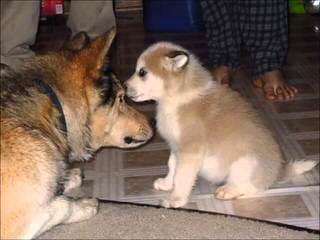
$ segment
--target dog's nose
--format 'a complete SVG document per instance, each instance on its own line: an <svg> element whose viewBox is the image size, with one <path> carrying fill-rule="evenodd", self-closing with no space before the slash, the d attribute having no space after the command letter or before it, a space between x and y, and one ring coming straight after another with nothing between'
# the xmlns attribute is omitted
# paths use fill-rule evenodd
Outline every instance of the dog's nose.
<svg viewBox="0 0 320 240"><path fill-rule="evenodd" d="M126 144L131 144L133 142L133 138L131 137L126 137L125 136L124 141Z"/></svg>
<svg viewBox="0 0 320 240"><path fill-rule="evenodd" d="M152 128L156 127L156 119L153 117L149 119L149 123Z"/></svg>

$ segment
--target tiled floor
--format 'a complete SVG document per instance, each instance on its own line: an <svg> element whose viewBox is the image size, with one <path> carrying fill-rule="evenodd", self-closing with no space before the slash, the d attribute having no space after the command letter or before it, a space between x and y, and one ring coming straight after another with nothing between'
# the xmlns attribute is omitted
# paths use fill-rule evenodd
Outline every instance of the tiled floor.
<svg viewBox="0 0 320 240"><path fill-rule="evenodd" d="M311 159L319 160L319 81L320 49L319 45L320 33L315 32L313 27L320 24L320 16L290 16L290 50L284 72L288 80L296 86L300 92L293 101L284 103L270 103L265 101L260 92L252 88L247 76L247 70L244 65L243 71L236 75L233 88L240 92L250 100L275 133L288 160ZM112 200L158 204L165 193L152 190L152 183L156 178L165 174L167 170L166 164L169 153L168 147L158 135L150 143L142 148L131 151L125 151L117 149L106 149L101 151L91 163L81 164L85 173L85 179L81 194L86 195L92 195L99 198ZM302 226L319 230L319 166L313 171L293 179L289 182L275 185L272 189L257 195L233 201L220 201L214 198L212 194L216 187L202 179L198 180L189 203L186 207L200 210L221 212L283 222L289 224ZM207 50L203 33L146 33L143 28L141 14L118 16L118 33L112 56L115 71L120 79L124 80L128 78L133 71L136 58L144 48L155 41L168 40L181 44L191 50L205 62ZM45 30L40 30L37 43L34 48L37 52L42 52L59 47L67 32L64 25ZM154 104L136 106L148 114L154 114Z"/></svg>

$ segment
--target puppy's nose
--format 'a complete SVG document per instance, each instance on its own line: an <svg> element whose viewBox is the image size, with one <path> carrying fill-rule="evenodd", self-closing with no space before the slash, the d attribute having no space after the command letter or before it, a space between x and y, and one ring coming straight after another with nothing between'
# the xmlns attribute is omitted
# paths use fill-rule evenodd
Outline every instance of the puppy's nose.
<svg viewBox="0 0 320 240"><path fill-rule="evenodd" d="M149 119L149 123L152 128L155 128L156 126L156 119L153 117Z"/></svg>
<svg viewBox="0 0 320 240"><path fill-rule="evenodd" d="M127 85L126 84L127 88L126 95L130 97L133 97L137 95L137 94L136 90L131 87Z"/></svg>

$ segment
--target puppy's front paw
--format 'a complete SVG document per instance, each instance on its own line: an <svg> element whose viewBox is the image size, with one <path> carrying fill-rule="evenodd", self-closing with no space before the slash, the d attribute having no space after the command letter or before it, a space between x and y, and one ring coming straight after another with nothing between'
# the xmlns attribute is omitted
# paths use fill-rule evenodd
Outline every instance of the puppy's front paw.
<svg viewBox="0 0 320 240"><path fill-rule="evenodd" d="M163 207L168 208L179 208L183 206L187 203L188 199L186 198L172 198L168 199L164 199L161 204Z"/></svg>
<svg viewBox="0 0 320 240"><path fill-rule="evenodd" d="M153 188L157 190L168 191L172 190L173 186L173 182L171 181L167 178L158 178L155 182L154 180Z"/></svg>

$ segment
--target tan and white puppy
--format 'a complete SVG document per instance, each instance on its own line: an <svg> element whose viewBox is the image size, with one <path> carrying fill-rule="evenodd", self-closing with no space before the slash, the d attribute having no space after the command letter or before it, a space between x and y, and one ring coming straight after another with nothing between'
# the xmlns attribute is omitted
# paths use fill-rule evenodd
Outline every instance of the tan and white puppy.
<svg viewBox="0 0 320 240"><path fill-rule="evenodd" d="M269 130L265 126L250 104L246 101L236 92L219 84L213 80L210 74L192 54L180 46L165 42L159 42L146 49L139 58L136 65L136 71L127 82L128 96L138 102L154 99L157 103L157 129L171 147L171 154L168 161L169 171L166 177L154 181L154 188L158 190L172 190L170 198L163 201L163 207L180 207L186 204L197 176L200 175L208 180L216 183L225 182L215 191L215 196L220 199L232 199L244 195L252 194L266 189L280 178L302 173L314 167L318 163L311 161L302 161L290 164L284 162L279 146Z"/></svg>

